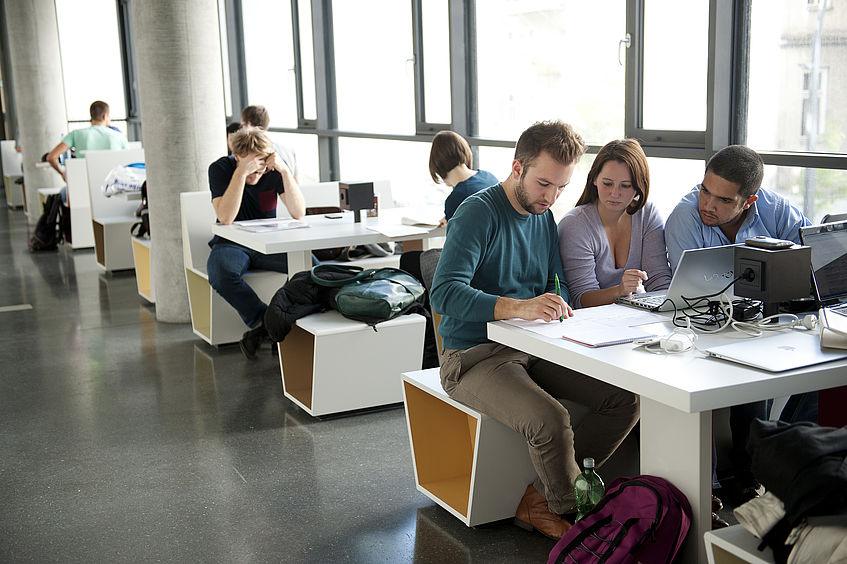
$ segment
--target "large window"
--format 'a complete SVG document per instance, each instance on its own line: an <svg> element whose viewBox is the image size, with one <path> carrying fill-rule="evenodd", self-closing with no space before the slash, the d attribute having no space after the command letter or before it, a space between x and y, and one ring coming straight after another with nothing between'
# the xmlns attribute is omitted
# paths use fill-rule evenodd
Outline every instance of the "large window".
<svg viewBox="0 0 847 564"><path fill-rule="evenodd" d="M422 36L423 50L424 105L423 120L428 123L436 123L447 124L451 123L450 70L448 4L447 0L426 0L421 3Z"/></svg>
<svg viewBox="0 0 847 564"><path fill-rule="evenodd" d="M708 53L709 1L703 0L680 2L676 0L650 0L644 2L643 115L643 128L653 130L702 131L706 130L706 88Z"/></svg>
<svg viewBox="0 0 847 564"><path fill-rule="evenodd" d="M561 119L572 124L591 144L601 144L622 136L624 131L624 90L625 68L619 60L618 45L625 33L626 4L623 0L602 2L530 0L485 0L476 2L476 45L478 74L479 134L482 138L517 139L520 133L536 120Z"/></svg>
<svg viewBox="0 0 847 564"><path fill-rule="evenodd" d="M290 134L270 131L269 135L275 143L292 150L295 154L297 162L297 168L296 173L301 184L306 184L319 182L319 162L317 136L305 134Z"/></svg>
<svg viewBox="0 0 847 564"><path fill-rule="evenodd" d="M753 0L751 17L749 101L746 142L758 150L836 153L847 153L847 99L843 95L847 82L847 2L833 3L831 9L818 10L819 4L784 0Z"/></svg>
<svg viewBox="0 0 847 564"><path fill-rule="evenodd" d="M91 103L97 100L106 101L110 106L111 117L117 127L125 129L126 109L123 80L120 44L117 21L116 4L114 0L90 0L82 10L78 3L71 0L55 0L56 8L65 92L66 109L69 122L68 131L83 126L90 120L89 108ZM91 26L94 13L99 24L93 33Z"/></svg>
<svg viewBox="0 0 847 564"><path fill-rule="evenodd" d="M269 112L271 126L284 127L297 127L296 84L293 47L291 7L290 2L282 2L274 0L242 0L242 10L247 86L248 104L265 106Z"/></svg>
<svg viewBox="0 0 847 564"><path fill-rule="evenodd" d="M813 222L819 222L822 216L831 213L844 213L847 209L847 171L824 169L779 166L765 166L765 176L762 186L775 191L790 199L791 203L803 210L805 215Z"/></svg>
<svg viewBox="0 0 847 564"><path fill-rule="evenodd" d="M376 133L411 134L415 133L414 91L414 61L412 47L411 3L392 0L363 0L357 1L337 0L332 3L333 15L338 125L339 129Z"/></svg>
<svg viewBox="0 0 847 564"><path fill-rule="evenodd" d="M424 205L442 205L446 196L443 185L435 185L429 175L428 168L430 144L426 143L356 138L340 138L339 145L341 176L339 180L347 182L381 180L391 180L392 197L396 204L409 206Z"/></svg>

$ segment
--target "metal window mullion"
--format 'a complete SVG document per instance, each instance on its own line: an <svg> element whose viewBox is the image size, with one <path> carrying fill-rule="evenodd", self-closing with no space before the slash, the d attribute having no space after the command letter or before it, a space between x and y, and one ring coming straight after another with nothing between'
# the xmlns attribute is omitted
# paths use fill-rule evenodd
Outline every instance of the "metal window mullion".
<svg viewBox="0 0 847 564"><path fill-rule="evenodd" d="M129 0L117 0L117 14L121 56L123 85L126 110L127 136L131 140L141 140L141 120L138 87L133 40Z"/></svg>
<svg viewBox="0 0 847 564"><path fill-rule="evenodd" d="M300 33L300 21L299 4L298 0L291 0L292 30L294 57L295 81L297 116L298 127L305 129L314 129L316 126L315 120L307 119L305 113L303 88L302 57L302 45Z"/></svg>
<svg viewBox="0 0 847 564"><path fill-rule="evenodd" d="M625 69L625 137L638 137L637 132L643 128L643 53L644 11L643 0L627 0L626 15L626 31L630 38L630 44L627 49Z"/></svg>
<svg viewBox="0 0 847 564"><path fill-rule="evenodd" d="M705 146L706 138L704 131L661 130L645 129L643 112L644 90L644 38L645 0L628 0L626 12L626 30L630 37L631 42L627 51L626 64L625 97L625 135L639 140L649 156L651 148L666 154L673 154L675 149L679 149L680 154L690 154L692 149L701 149Z"/></svg>
<svg viewBox="0 0 847 564"><path fill-rule="evenodd" d="M422 4L422 0L411 0L412 16L413 48L414 78L415 118L417 134L429 134L446 129L450 129L451 125L446 123L437 123L427 121L425 88L426 78L424 60L424 38Z"/></svg>
<svg viewBox="0 0 847 564"><path fill-rule="evenodd" d="M231 97L234 114L233 118L240 118L241 109L247 105L248 99L248 91L246 73L246 61L244 40L243 19L241 0L225 0L226 12L228 55L230 70Z"/></svg>
<svg viewBox="0 0 847 564"><path fill-rule="evenodd" d="M424 68L422 8L421 0L411 0L412 19L413 60L414 74L414 97L416 132L419 133L425 131L425 103L424 80Z"/></svg>
<svg viewBox="0 0 847 564"><path fill-rule="evenodd" d="M321 130L327 131L336 130L338 125L337 115L335 62L331 0L311 0L316 96L316 102L320 181L340 180L339 154L337 137L322 135Z"/></svg>
<svg viewBox="0 0 847 564"><path fill-rule="evenodd" d="M707 82L707 119L705 145L705 159L732 142L732 123L734 82L733 78L734 64L734 0L710 0L709 15L708 59Z"/></svg>
<svg viewBox="0 0 847 564"><path fill-rule="evenodd" d="M733 46L732 89L730 137L729 142L733 144L747 144L747 129L749 98L750 43L752 7L752 0L739 0L735 5L735 11L733 15Z"/></svg>
<svg viewBox="0 0 847 564"><path fill-rule="evenodd" d="M450 59L451 129L469 140L471 145L475 164L479 161L478 148L472 138L478 134L476 42L475 7L473 0L448 0L449 49Z"/></svg>

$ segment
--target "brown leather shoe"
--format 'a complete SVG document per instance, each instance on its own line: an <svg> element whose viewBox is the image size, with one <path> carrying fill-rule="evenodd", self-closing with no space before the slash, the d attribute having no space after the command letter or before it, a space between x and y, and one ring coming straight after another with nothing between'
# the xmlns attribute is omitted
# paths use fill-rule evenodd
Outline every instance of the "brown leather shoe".
<svg viewBox="0 0 847 564"><path fill-rule="evenodd" d="M728 522L723 519L716 513L712 511L711 516L711 526L712 530L720 529L729 526Z"/></svg>
<svg viewBox="0 0 847 564"><path fill-rule="evenodd" d="M715 513L719 512L723 508L723 504L720 498L713 494L712 493L711 500L711 512Z"/></svg>
<svg viewBox="0 0 847 564"><path fill-rule="evenodd" d="M527 530L535 530L551 539L558 540L571 528L572 524L562 517L549 511L547 500L535 489L533 485L529 485L516 511L515 524Z"/></svg>

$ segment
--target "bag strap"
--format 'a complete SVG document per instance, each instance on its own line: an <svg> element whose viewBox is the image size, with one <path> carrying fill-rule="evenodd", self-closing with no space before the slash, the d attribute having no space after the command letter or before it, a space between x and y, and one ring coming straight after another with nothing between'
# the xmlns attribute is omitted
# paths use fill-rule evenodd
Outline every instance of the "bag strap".
<svg viewBox="0 0 847 564"><path fill-rule="evenodd" d="M319 264L311 268L311 277L312 281L319 285L327 287L340 287L356 281L364 279L372 276L376 269L363 270L362 267L351 265L329 264ZM326 274L347 275L346 277L322 277Z"/></svg>

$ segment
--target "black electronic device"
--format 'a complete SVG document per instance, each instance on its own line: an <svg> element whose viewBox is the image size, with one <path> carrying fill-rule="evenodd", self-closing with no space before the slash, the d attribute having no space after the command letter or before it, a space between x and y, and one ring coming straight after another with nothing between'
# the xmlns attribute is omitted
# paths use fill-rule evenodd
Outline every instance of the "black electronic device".
<svg viewBox="0 0 847 564"><path fill-rule="evenodd" d="M776 249L784 249L792 247L795 244L789 240L778 239L765 236L755 236L757 237L748 238L745 243L747 245L759 248L775 250Z"/></svg>
<svg viewBox="0 0 847 564"><path fill-rule="evenodd" d="M354 222L361 222L361 210L371 210L374 206L374 186L373 182L344 183L340 181L339 186L339 205L342 209L354 211Z"/></svg>
<svg viewBox="0 0 847 564"><path fill-rule="evenodd" d="M745 297L761 301L763 305L763 315L767 317L778 312L779 303L809 296L811 287L809 273L811 262L811 247L798 245L782 249L769 249L743 245L735 246L734 261L734 273L738 279L734 285L734 294L738 297Z"/></svg>

